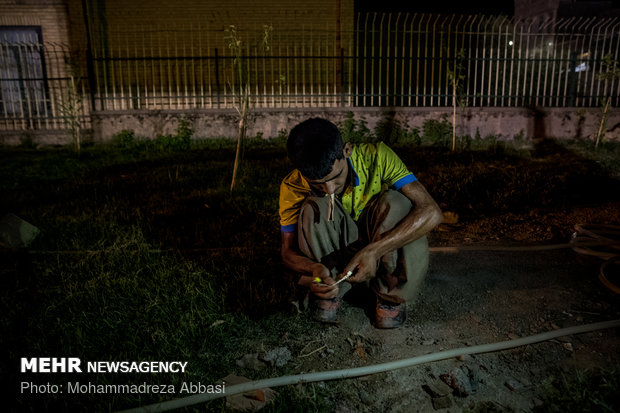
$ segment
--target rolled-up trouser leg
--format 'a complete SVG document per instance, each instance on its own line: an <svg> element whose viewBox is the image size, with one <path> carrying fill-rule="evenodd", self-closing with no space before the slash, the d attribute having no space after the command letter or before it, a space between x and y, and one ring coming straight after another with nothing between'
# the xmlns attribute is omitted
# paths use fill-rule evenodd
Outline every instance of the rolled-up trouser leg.
<svg viewBox="0 0 620 413"><path fill-rule="evenodd" d="M332 277L336 277L350 260L353 252L349 246L358 240L358 229L356 224L347 213L339 200L335 198L335 202L332 221L328 221L329 196L322 197L308 197L301 207L298 226L298 241L301 252L306 256L322 263L332 272Z"/></svg>
<svg viewBox="0 0 620 413"><path fill-rule="evenodd" d="M371 281L371 287L378 296L387 301L397 303L414 301L427 271L429 258L427 237L424 236L398 249L381 257L376 278ZM367 207L358 222L362 234L371 242L379 240L385 232L393 228L410 212L412 205L409 199L397 191L390 190L376 196Z"/></svg>

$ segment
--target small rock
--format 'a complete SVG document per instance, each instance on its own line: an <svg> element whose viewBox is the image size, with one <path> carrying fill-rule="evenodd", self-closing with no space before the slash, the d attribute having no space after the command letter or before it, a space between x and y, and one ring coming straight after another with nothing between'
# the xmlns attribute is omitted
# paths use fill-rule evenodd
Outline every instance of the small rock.
<svg viewBox="0 0 620 413"><path fill-rule="evenodd" d="M523 386L524 387L518 380L514 379L509 379L505 382L505 386L512 391L519 391L523 390Z"/></svg>
<svg viewBox="0 0 620 413"><path fill-rule="evenodd" d="M508 337L510 340L514 340L519 338L519 336L513 333L509 333L508 336Z"/></svg>
<svg viewBox="0 0 620 413"><path fill-rule="evenodd" d="M435 342L435 340L431 338L431 339L424 340L422 343L422 345L426 346L433 345Z"/></svg>
<svg viewBox="0 0 620 413"><path fill-rule="evenodd" d="M421 387L433 398L440 397L448 395L452 393L452 388L445 383L439 380L431 380Z"/></svg>
<svg viewBox="0 0 620 413"><path fill-rule="evenodd" d="M266 352L262 355L261 360L272 366L281 367L285 365L291 358L291 353L289 349L285 347L277 347Z"/></svg>
<svg viewBox="0 0 620 413"><path fill-rule="evenodd" d="M574 350L572 345L573 344L569 342L567 343L563 343L562 346L568 351L573 352Z"/></svg>
<svg viewBox="0 0 620 413"><path fill-rule="evenodd" d="M442 409L449 408L452 406L452 397L449 395L445 396L439 397L432 399L433 408L436 410Z"/></svg>
<svg viewBox="0 0 620 413"><path fill-rule="evenodd" d="M359 395L361 402L365 404L365 405L369 405L372 401L372 399L369 394L369 393L364 390L359 390Z"/></svg>
<svg viewBox="0 0 620 413"><path fill-rule="evenodd" d="M456 390L458 395L462 397L466 397L473 392L472 386L470 380L468 376L464 371L457 367L452 369L449 373L439 376L443 381L452 388Z"/></svg>
<svg viewBox="0 0 620 413"><path fill-rule="evenodd" d="M237 366L254 370L257 370L266 367L265 363L260 360L257 353L252 353L244 355L241 359L235 361Z"/></svg>

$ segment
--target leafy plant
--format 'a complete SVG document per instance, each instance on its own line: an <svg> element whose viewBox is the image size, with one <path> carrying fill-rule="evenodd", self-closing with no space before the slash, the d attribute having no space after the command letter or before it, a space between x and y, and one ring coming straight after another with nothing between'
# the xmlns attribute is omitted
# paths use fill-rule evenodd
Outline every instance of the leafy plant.
<svg viewBox="0 0 620 413"><path fill-rule="evenodd" d="M126 149L134 147L136 143L135 132L132 130L123 129L122 131L116 134L112 138L112 144L117 147L121 149Z"/></svg>
<svg viewBox="0 0 620 413"><path fill-rule="evenodd" d="M605 70L597 75L597 79L601 81L612 81L620 79L620 69L618 61L613 59L613 55L611 53L603 56L602 66ZM601 98L601 112L599 116L600 120L600 124L595 143L595 148L598 148L600 142L604 136L610 111L611 97L609 96Z"/></svg>
<svg viewBox="0 0 620 413"><path fill-rule="evenodd" d="M191 139L193 132L189 126L189 124L185 119L180 119L176 131L176 135L160 135L156 138L155 143L160 150L182 151L190 149Z"/></svg>
<svg viewBox="0 0 620 413"><path fill-rule="evenodd" d="M444 116L441 121L433 119L429 119L424 122L422 128L422 140L425 142L429 142L437 146L444 147L448 147L450 143L450 138L452 134L452 129L450 124Z"/></svg>
<svg viewBox="0 0 620 413"><path fill-rule="evenodd" d="M367 121L363 115L360 120L356 120L353 112L347 112L343 123L341 129L342 136L344 141L354 143L371 142L374 138L370 130L367 126Z"/></svg>
<svg viewBox="0 0 620 413"><path fill-rule="evenodd" d="M72 54L71 56L65 57L65 62L67 66L69 76L66 88L62 92L60 98L58 107L63 121L69 132L75 147L75 152L79 155L81 148L81 122L83 115L83 109L82 105L83 99L82 94L78 91L81 87L82 79L80 74L81 68L77 56Z"/></svg>

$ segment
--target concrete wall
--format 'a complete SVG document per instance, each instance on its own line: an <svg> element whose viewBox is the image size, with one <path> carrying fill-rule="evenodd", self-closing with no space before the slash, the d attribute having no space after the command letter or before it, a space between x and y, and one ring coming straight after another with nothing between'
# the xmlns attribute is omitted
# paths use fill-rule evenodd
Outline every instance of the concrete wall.
<svg viewBox="0 0 620 413"><path fill-rule="evenodd" d="M567 139L579 137L584 138L597 133L599 125L598 108L587 111L573 109L548 109L536 111L520 108L470 108L463 112L457 111L457 134L475 136L478 132L481 136L494 135L501 139L512 139L516 136L530 138L546 136ZM179 120L184 119L191 123L195 138L235 137L237 133L237 113L231 109L219 111L182 111L148 112L144 111L108 113L94 117L93 122L94 135L97 140L107 140L124 129L134 131L137 136L154 137L160 134L174 134ZM310 117L324 117L339 125L343 123L348 113L352 111L355 120L365 119L368 128L373 130L378 122L392 119L402 124L421 128L425 121L430 119L441 120L444 116L448 122L452 123L452 109L422 108L327 108L321 109L260 110L252 113L247 135L252 136L261 135L266 138L278 136L283 131L288 132L298 123ZM607 138L620 139L620 111L616 110L609 119Z"/></svg>
<svg viewBox="0 0 620 413"><path fill-rule="evenodd" d="M464 113L457 112L457 134L474 136L478 133L483 137L490 135L507 140L520 136L530 138L547 136L564 139L581 138L594 138L599 127L599 109L554 108L537 111L521 108L469 108ZM189 122L196 138L237 137L237 116L234 110L210 110L206 111L129 111L100 113L92 117L91 139L101 142L108 141L116 134L124 130L131 130L138 136L152 139L162 134L174 134L180 118ZM368 128L372 130L378 122L393 119L404 125L421 128L427 119L441 120L444 116L448 122L452 122L452 109L422 108L354 108L300 109L284 110L262 110L252 113L247 136L275 137L282 133L287 133L298 123L310 117L324 117L341 126L349 112L353 112L356 120L365 119ZM18 145L27 138L35 143L60 144L71 142L68 133L44 131L0 131L0 143L8 145ZM620 110L614 110L609 118L606 139L620 140Z"/></svg>

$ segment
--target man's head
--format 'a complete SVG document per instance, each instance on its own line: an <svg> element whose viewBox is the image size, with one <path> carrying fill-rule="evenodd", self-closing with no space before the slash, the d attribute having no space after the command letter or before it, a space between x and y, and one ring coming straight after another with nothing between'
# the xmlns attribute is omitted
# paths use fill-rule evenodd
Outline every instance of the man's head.
<svg viewBox="0 0 620 413"><path fill-rule="evenodd" d="M334 124L324 119L314 118L305 121L296 126L290 133L287 144L287 148L289 156L294 165L306 179L311 187L319 193L332 194L341 194L348 184L349 168L346 158L352 154L352 148L350 144L343 145L342 136Z"/></svg>
<svg viewBox="0 0 620 413"><path fill-rule="evenodd" d="M290 133L287 143L287 149L289 157L296 168L300 171L302 175L308 179L316 180L323 178L329 174L334 166L334 162L344 158L342 137L336 126L328 120L317 118L313 118L305 121L294 127Z"/></svg>

